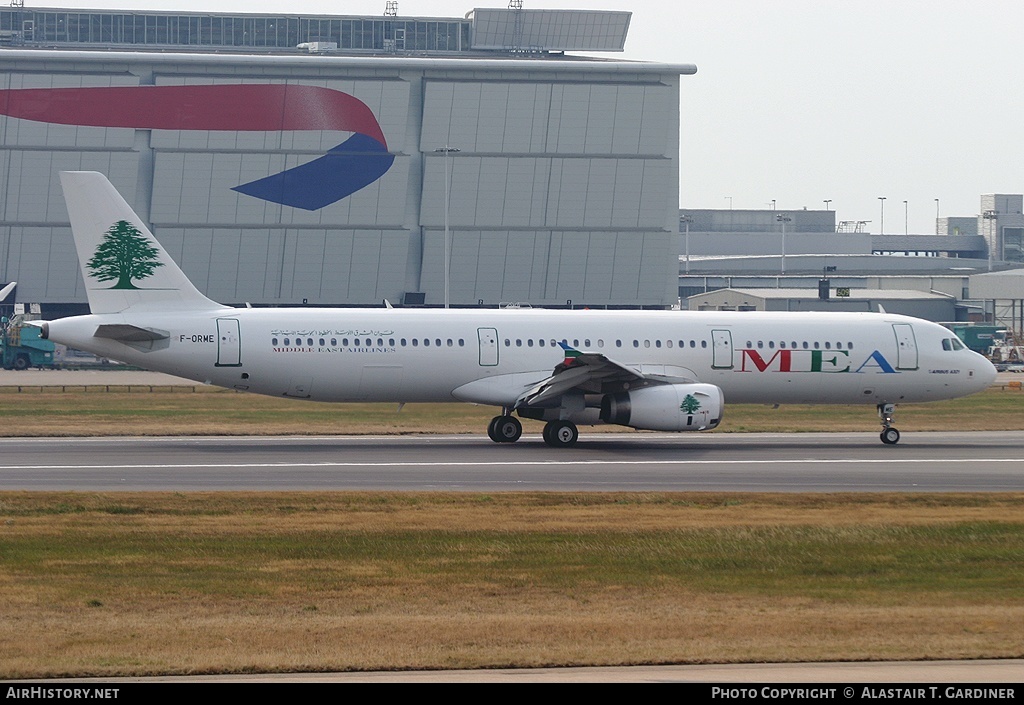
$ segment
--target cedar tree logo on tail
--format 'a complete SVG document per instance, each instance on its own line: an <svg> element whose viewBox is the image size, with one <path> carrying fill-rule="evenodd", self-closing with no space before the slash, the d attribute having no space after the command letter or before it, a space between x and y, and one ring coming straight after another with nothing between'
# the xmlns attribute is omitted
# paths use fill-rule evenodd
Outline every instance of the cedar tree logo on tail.
<svg viewBox="0 0 1024 705"><path fill-rule="evenodd" d="M118 280L110 289L139 289L132 283L132 279L143 279L152 275L155 269L164 265L158 259L158 250L150 244L138 229L125 220L119 220L108 229L93 256L86 265L93 277L100 281Z"/></svg>

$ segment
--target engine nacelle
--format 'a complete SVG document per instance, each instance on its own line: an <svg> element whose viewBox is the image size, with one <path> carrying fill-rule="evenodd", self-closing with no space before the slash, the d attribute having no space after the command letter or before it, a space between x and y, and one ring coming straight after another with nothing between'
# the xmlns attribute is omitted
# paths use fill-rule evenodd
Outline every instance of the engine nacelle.
<svg viewBox="0 0 1024 705"><path fill-rule="evenodd" d="M602 400L600 419L608 423L623 425L638 429L666 431L696 431L714 428L720 423L724 409L724 395L720 388L712 384L695 383L651 386L616 394L606 394Z"/></svg>

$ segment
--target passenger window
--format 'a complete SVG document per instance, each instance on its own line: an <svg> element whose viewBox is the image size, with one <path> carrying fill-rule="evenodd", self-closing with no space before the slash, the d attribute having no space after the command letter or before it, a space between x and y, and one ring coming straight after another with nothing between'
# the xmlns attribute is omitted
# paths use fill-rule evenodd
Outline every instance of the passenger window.
<svg viewBox="0 0 1024 705"><path fill-rule="evenodd" d="M313 339L312 338L308 338L307 341L307 345L310 347L312 347L313 343Z"/></svg>
<svg viewBox="0 0 1024 705"><path fill-rule="evenodd" d="M276 338L272 338L272 345L277 346L278 344L278 338L274 337Z"/></svg>
<svg viewBox="0 0 1024 705"><path fill-rule="evenodd" d="M516 346L518 347L522 347L522 341L521 339L517 339L516 342Z"/></svg>
<svg viewBox="0 0 1024 705"><path fill-rule="evenodd" d="M831 349L831 343L827 341L825 343L825 348L827 349Z"/></svg>
<svg viewBox="0 0 1024 705"><path fill-rule="evenodd" d="M438 348L439 347L443 344L442 343L441 339L435 339L435 344Z"/></svg>
<svg viewBox="0 0 1024 705"><path fill-rule="evenodd" d="M655 342L655 346L656 348L660 348L662 347L662 343L660 340L656 340Z"/></svg>
<svg viewBox="0 0 1024 705"><path fill-rule="evenodd" d="M701 343L701 347L703 348L707 348L707 342L706 340L702 340Z"/></svg>
<svg viewBox="0 0 1024 705"><path fill-rule="evenodd" d="M417 347L418 345L418 339L412 339L412 345L413 347Z"/></svg>
<svg viewBox="0 0 1024 705"><path fill-rule="evenodd" d="M452 339L447 339L447 346L449 347L453 347L454 345L454 343Z"/></svg>
<svg viewBox="0 0 1024 705"><path fill-rule="evenodd" d="M458 340L458 344L460 347L464 347L465 343L464 339L460 339Z"/></svg>
<svg viewBox="0 0 1024 705"><path fill-rule="evenodd" d="M638 348L639 346L639 341L635 339L633 341L633 346L634 348Z"/></svg>
<svg viewBox="0 0 1024 705"><path fill-rule="evenodd" d="M403 348L404 347L407 345L407 340L403 338L404 339L400 339L400 344Z"/></svg>
<svg viewBox="0 0 1024 705"><path fill-rule="evenodd" d="M319 340L319 345L321 346L325 346L325 339L321 338Z"/></svg>
<svg viewBox="0 0 1024 705"><path fill-rule="evenodd" d="M527 342L527 346L529 347L533 347L533 339L528 339Z"/></svg>
<svg viewBox="0 0 1024 705"><path fill-rule="evenodd" d="M645 340L644 343L644 347L649 349L651 347L651 343L650 340Z"/></svg>
<svg viewBox="0 0 1024 705"><path fill-rule="evenodd" d="M332 347L336 347L337 345L337 340L336 338L332 338L331 341L331 345Z"/></svg>
<svg viewBox="0 0 1024 705"><path fill-rule="evenodd" d="M584 346L588 348L591 347L591 343L589 339L585 339L584 342Z"/></svg>
<svg viewBox="0 0 1024 705"><path fill-rule="evenodd" d="M770 349L774 349L775 346L774 341L769 341L768 346Z"/></svg>
<svg viewBox="0 0 1024 705"><path fill-rule="evenodd" d="M622 341L617 339L616 342L616 347L622 347Z"/></svg>
<svg viewBox="0 0 1024 705"><path fill-rule="evenodd" d="M540 339L538 340L538 344L540 347L544 347L546 344L544 339Z"/></svg>

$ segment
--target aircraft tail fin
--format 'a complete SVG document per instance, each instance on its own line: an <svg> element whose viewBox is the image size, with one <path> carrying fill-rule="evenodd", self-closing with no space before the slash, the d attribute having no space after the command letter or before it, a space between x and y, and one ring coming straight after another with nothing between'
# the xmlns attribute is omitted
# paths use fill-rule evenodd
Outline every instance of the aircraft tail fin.
<svg viewBox="0 0 1024 705"><path fill-rule="evenodd" d="M61 172L60 177L90 307L92 313L117 313L130 308L143 307L156 310L209 309L223 307L199 292L151 233L148 228L103 174L95 172Z"/></svg>

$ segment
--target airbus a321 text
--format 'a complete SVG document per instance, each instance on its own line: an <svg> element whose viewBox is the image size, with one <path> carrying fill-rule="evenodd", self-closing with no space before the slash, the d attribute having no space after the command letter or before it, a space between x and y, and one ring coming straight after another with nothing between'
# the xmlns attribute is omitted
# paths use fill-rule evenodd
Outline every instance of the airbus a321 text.
<svg viewBox="0 0 1024 705"><path fill-rule="evenodd" d="M882 313L808 313L555 310L526 309L278 308L236 308L218 304L198 291L102 173L64 172L61 179L92 314L39 323L50 340L138 366L236 390L315 401L468 402L502 408L486 429L493 442L517 442L523 430L519 417L546 421L542 437L552 447L570 447L578 440L578 425L611 424L659 431L700 431L721 424L726 403L872 404L878 408L884 444L897 444L900 434L891 423L895 404L956 398L985 389L995 379L995 368L941 325L909 317Z"/></svg>

